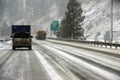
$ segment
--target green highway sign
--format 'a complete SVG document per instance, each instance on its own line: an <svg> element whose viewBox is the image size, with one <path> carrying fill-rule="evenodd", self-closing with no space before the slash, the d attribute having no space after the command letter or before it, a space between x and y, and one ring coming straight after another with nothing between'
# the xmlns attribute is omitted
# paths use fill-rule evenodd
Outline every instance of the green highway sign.
<svg viewBox="0 0 120 80"><path fill-rule="evenodd" d="M59 28L59 21L53 21L50 26L50 30L55 31L57 31Z"/></svg>

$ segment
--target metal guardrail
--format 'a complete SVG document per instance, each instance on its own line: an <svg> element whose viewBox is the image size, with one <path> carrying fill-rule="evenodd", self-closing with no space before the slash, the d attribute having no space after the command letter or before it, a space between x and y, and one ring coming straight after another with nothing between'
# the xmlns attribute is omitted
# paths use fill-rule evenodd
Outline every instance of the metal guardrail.
<svg viewBox="0 0 120 80"><path fill-rule="evenodd" d="M117 48L115 49L120 48L120 44L114 43L108 43L104 42L92 41L84 41L73 39L59 38L47 38L50 39L59 40L73 42L79 42L79 43L93 46L107 47L109 46L110 48L114 47Z"/></svg>

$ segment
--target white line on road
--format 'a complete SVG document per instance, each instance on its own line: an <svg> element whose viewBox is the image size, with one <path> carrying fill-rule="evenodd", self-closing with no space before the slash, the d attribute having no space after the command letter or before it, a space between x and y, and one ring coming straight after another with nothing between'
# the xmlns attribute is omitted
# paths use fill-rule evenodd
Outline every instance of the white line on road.
<svg viewBox="0 0 120 80"><path fill-rule="evenodd" d="M54 70L52 66L50 66L50 65L44 58L38 51L34 49L34 51L36 55L37 56L44 67L45 69L48 73L52 80L64 80L60 77L62 76L59 76L55 70Z"/></svg>

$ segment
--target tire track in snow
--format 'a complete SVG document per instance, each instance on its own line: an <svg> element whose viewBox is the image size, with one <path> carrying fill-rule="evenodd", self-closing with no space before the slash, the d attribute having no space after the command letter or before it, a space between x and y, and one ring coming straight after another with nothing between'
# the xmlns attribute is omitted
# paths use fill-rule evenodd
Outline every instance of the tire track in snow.
<svg viewBox="0 0 120 80"><path fill-rule="evenodd" d="M55 70L53 68L44 58L37 50L34 50L36 56L37 56L44 67L45 69L48 73L52 80L64 80L60 77L62 76L59 76ZM34 49L34 48L33 47L33 49Z"/></svg>

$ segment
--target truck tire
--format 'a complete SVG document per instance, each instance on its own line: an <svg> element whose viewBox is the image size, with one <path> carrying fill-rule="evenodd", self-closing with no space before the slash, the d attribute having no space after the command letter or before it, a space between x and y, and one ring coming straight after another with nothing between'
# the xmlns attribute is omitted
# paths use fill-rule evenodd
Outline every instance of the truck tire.
<svg viewBox="0 0 120 80"><path fill-rule="evenodd" d="M32 48L33 47L29 46L29 50L32 50Z"/></svg>
<svg viewBox="0 0 120 80"><path fill-rule="evenodd" d="M16 49L13 45L12 48L12 50L15 50Z"/></svg>

